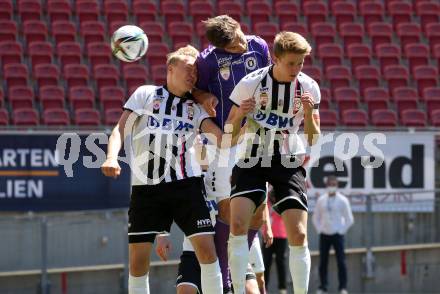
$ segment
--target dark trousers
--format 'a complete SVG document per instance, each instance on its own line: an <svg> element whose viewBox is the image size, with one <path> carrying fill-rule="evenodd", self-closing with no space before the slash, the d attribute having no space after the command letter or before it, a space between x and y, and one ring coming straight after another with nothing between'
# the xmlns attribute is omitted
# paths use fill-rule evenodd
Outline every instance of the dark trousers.
<svg viewBox="0 0 440 294"><path fill-rule="evenodd" d="M320 260L319 269L321 284L320 289L327 291L328 281L328 266L329 252L332 245L334 248L337 261L338 272L339 286L339 290L346 289L347 283L347 273L345 260L344 243L344 236L339 234L335 234L331 235L320 234Z"/></svg>
<svg viewBox="0 0 440 294"><path fill-rule="evenodd" d="M264 275L266 287L267 289L269 284L270 271L272 262L272 257L275 253L275 258L277 270L278 278L278 289L286 289L286 271L285 254L287 246L287 239L283 238L274 238L273 243L268 249L262 243L262 250L263 258L265 269Z"/></svg>

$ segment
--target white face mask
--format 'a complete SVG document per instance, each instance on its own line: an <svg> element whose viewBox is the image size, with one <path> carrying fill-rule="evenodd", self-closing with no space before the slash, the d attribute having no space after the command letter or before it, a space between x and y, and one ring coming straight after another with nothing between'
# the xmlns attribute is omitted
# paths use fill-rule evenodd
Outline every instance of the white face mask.
<svg viewBox="0 0 440 294"><path fill-rule="evenodd" d="M330 194L332 194L336 193L337 187L338 186L328 186L327 188L327 192Z"/></svg>

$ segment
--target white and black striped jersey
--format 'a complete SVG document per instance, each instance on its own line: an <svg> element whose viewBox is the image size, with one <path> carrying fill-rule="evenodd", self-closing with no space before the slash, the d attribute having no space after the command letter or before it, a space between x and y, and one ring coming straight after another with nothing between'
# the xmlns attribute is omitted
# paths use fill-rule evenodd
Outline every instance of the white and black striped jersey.
<svg viewBox="0 0 440 294"><path fill-rule="evenodd" d="M298 131L304 116L304 111L302 106L301 97L302 93L309 91L314 98L314 107L313 114L319 115L320 91L318 84L312 78L301 72L293 82L279 82L273 78L273 66L268 66L245 76L236 86L231 94L230 99L236 106L240 105L242 100L252 97L256 99L256 107L254 111L247 116L247 128L245 141L243 142L246 150L245 157L254 157L271 156L279 154L296 155L305 154L305 147L303 142L298 135Z"/></svg>
<svg viewBox="0 0 440 294"><path fill-rule="evenodd" d="M210 116L201 107L196 104L191 94L187 93L182 97L178 97L168 91L166 86L148 86L140 86L131 96L125 104L123 109L130 110L138 116L133 120L127 120L126 132L130 132L130 165L132 172L132 185L153 185L166 182L170 182L201 175L200 167L191 158L191 152L194 152L193 145L203 120Z"/></svg>

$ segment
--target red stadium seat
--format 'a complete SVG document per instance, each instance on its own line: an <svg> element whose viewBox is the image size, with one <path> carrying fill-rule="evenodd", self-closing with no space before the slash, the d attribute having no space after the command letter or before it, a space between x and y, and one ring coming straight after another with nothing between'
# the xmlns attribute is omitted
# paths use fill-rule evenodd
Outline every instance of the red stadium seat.
<svg viewBox="0 0 440 294"><path fill-rule="evenodd" d="M0 20L0 42L9 41L15 41L18 34L17 26L15 21L9 20Z"/></svg>
<svg viewBox="0 0 440 294"><path fill-rule="evenodd" d="M80 34L83 39L86 46L91 43L96 42L104 42L106 33L106 30L103 23L99 21L84 21L80 26Z"/></svg>
<svg viewBox="0 0 440 294"><path fill-rule="evenodd" d="M33 70L33 74L34 78L37 82L39 87L50 86L54 86L58 85L59 78L60 76L60 72L58 68L55 64L40 64L35 66Z"/></svg>
<svg viewBox="0 0 440 294"><path fill-rule="evenodd" d="M428 65L429 63L429 48L427 45L423 44L408 44L405 48L405 55L409 62L410 68L412 73L416 66L423 65Z"/></svg>
<svg viewBox="0 0 440 294"><path fill-rule="evenodd" d="M343 55L343 51L340 45L336 44L323 44L318 47L318 55L322 62L325 71L329 66L335 65L339 65L342 63Z"/></svg>
<svg viewBox="0 0 440 294"><path fill-rule="evenodd" d="M368 27L368 33L371 38L372 44L373 49L375 49L377 45L387 43L392 43L392 38L393 30L391 25L387 23L371 23Z"/></svg>
<svg viewBox="0 0 440 294"><path fill-rule="evenodd" d="M34 94L33 89L27 86L15 86L9 88L8 95L9 101L11 106L13 110L20 109L26 109L33 108Z"/></svg>
<svg viewBox="0 0 440 294"><path fill-rule="evenodd" d="M43 116L43 121L42 123L49 126L65 126L70 125L70 118L68 112L64 109L48 109L44 111Z"/></svg>
<svg viewBox="0 0 440 294"><path fill-rule="evenodd" d="M123 77L125 81L127 88L138 87L142 85L145 85L148 79L148 73L146 68L144 65L136 64L130 64L123 68Z"/></svg>
<svg viewBox="0 0 440 294"><path fill-rule="evenodd" d="M75 124L79 126L99 126L100 124L100 116L98 111L94 109L79 109L75 111Z"/></svg>
<svg viewBox="0 0 440 294"><path fill-rule="evenodd" d="M47 13L50 20L50 22L59 21L69 21L71 16L72 10L72 8L69 0L52 0L47 2Z"/></svg>
<svg viewBox="0 0 440 294"><path fill-rule="evenodd" d="M273 23L268 22L266 23L257 23L255 26L255 33L266 41L267 44L272 44L274 40L275 35L278 33L279 29L277 25Z"/></svg>
<svg viewBox="0 0 440 294"><path fill-rule="evenodd" d="M149 65L152 70L152 66L159 65L164 65L166 62L166 56L169 52L169 49L167 45L163 43L152 43L151 45L150 43L148 50L146 54Z"/></svg>
<svg viewBox="0 0 440 294"><path fill-rule="evenodd" d="M359 94L357 90L353 88L349 87L342 87L344 88L339 88L334 91L334 99L338 106L339 111L343 113L346 110L351 109L355 109L359 108Z"/></svg>
<svg viewBox="0 0 440 294"><path fill-rule="evenodd" d="M12 121L14 125L21 126L35 126L39 124L39 118L38 114L36 110L32 108L28 109L17 109L13 111Z"/></svg>
<svg viewBox="0 0 440 294"><path fill-rule="evenodd" d="M353 23L356 17L356 5L350 2L338 1L331 4L331 6L332 14L335 16L337 27L340 28L342 24L347 23Z"/></svg>
<svg viewBox="0 0 440 294"><path fill-rule="evenodd" d="M376 55L380 63L382 73L386 72L385 71L385 68L391 65L399 65L402 57L400 47L394 44L381 44L376 47Z"/></svg>
<svg viewBox="0 0 440 294"><path fill-rule="evenodd" d="M115 65L109 64L99 64L101 65L96 65L94 68L94 78L96 81L96 83L98 91L103 87L108 86L116 86L118 85L119 77L119 72Z"/></svg>
<svg viewBox="0 0 440 294"><path fill-rule="evenodd" d="M107 43L98 43L94 42L87 45L87 53L89 60L90 64L94 69L97 65L106 64L110 64L112 60L111 48L109 44Z"/></svg>
<svg viewBox="0 0 440 294"><path fill-rule="evenodd" d="M81 48L79 43L73 42L65 42L57 45L57 55L59 58L60 63L63 69L66 65L73 64L80 64L81 62Z"/></svg>
<svg viewBox="0 0 440 294"><path fill-rule="evenodd" d="M39 93L39 97L41 104L43 110L52 109L63 109L64 107L65 95L64 89L62 87L58 86L43 86L45 87L40 87Z"/></svg>
<svg viewBox="0 0 440 294"><path fill-rule="evenodd" d="M75 86L77 87L72 87L69 91L68 98L70 102L72 110L85 109L91 109L94 107L94 103L95 97L93 90L89 87L85 86Z"/></svg>
<svg viewBox="0 0 440 294"><path fill-rule="evenodd" d="M151 21L147 21L140 24L140 28L142 28L144 32L147 32L148 36L149 43L158 43L163 42L163 37L165 33L164 27L163 27L162 23L158 22ZM203 25L202 22L201 25Z"/></svg>
<svg viewBox="0 0 440 294"><path fill-rule="evenodd" d="M198 23L196 29L196 33L199 39L199 48L207 48L209 44L209 42L206 37L205 32L205 27L204 23Z"/></svg>
<svg viewBox="0 0 440 294"><path fill-rule="evenodd" d="M338 88L345 87L349 87L352 76L348 67L344 66L330 66L326 71L326 75L328 80L330 81L331 87L333 91Z"/></svg>
<svg viewBox="0 0 440 294"><path fill-rule="evenodd" d="M326 110L330 108L331 97L330 90L331 89L325 88L320 88L321 94L321 99L319 107L321 110L324 109Z"/></svg>
<svg viewBox="0 0 440 294"><path fill-rule="evenodd" d="M421 28L420 30L420 25L415 23L402 23L397 26L397 34L400 39L400 43L401 43L403 49L409 44L413 44L420 43L421 39L420 37L422 33Z"/></svg>
<svg viewBox="0 0 440 294"><path fill-rule="evenodd" d="M373 111L371 119L373 125L379 127L383 127L387 128L388 127L396 127L397 125L397 121L398 121L396 113L394 111L387 109L379 109L374 111Z"/></svg>
<svg viewBox="0 0 440 294"><path fill-rule="evenodd" d="M364 32L364 30L361 24L351 23L345 23L340 26L340 36L343 38L346 51L351 44L362 44Z"/></svg>
<svg viewBox="0 0 440 294"><path fill-rule="evenodd" d="M293 2L287 2L282 1L284 2L277 2L274 7L275 7L275 11L274 12L277 17L279 21L279 24L281 27L286 24L292 22L297 22L299 13L297 5Z"/></svg>
<svg viewBox="0 0 440 294"><path fill-rule="evenodd" d="M82 0L76 2L76 13L78 17L80 24L86 21L97 21L100 14L100 11L98 2L94 0Z"/></svg>
<svg viewBox="0 0 440 294"><path fill-rule="evenodd" d="M364 26L367 27L372 23L377 22L382 22L384 19L384 13L385 9L382 3L381 2L367 1L365 2L361 2L360 4L359 11L359 15L363 17L364 22Z"/></svg>
<svg viewBox="0 0 440 294"><path fill-rule="evenodd" d="M427 2L423 2L417 3L416 8L416 12L417 14L420 18L420 23L423 29L426 31L426 26L431 23L439 23L440 19L440 5L438 2L434 1L428 2L430 1L425 1Z"/></svg>
<svg viewBox="0 0 440 294"><path fill-rule="evenodd" d="M325 128L326 127L335 127L339 124L338 121L338 117L337 113L333 110L328 110L322 109L324 110L320 110L320 126Z"/></svg>
<svg viewBox="0 0 440 294"><path fill-rule="evenodd" d="M318 47L319 45L325 44L334 43L336 32L334 25L330 23L314 23L312 26L311 33Z"/></svg>
<svg viewBox="0 0 440 294"><path fill-rule="evenodd" d="M312 28L313 23L326 22L326 17L328 13L326 4L324 2L320 1L305 1L303 4L303 13L307 20L308 25L309 29Z"/></svg>
<svg viewBox="0 0 440 294"><path fill-rule="evenodd" d="M0 108L4 107L5 103L5 99L4 94L2 88L0 88Z"/></svg>
<svg viewBox="0 0 440 294"><path fill-rule="evenodd" d="M249 15L253 31L255 28L256 24L264 22L269 22L270 18L270 16L272 13L272 7L267 2L263 1L251 1L247 2L247 14Z"/></svg>
<svg viewBox="0 0 440 294"><path fill-rule="evenodd" d="M117 109L108 109L105 111L104 124L107 125L113 126L117 124L123 111L122 110L121 108Z"/></svg>
<svg viewBox="0 0 440 294"><path fill-rule="evenodd" d="M109 35L111 35L117 30L121 27L126 25L130 25L131 24L127 21L115 21L110 23L109 22L108 29Z"/></svg>
<svg viewBox="0 0 440 294"><path fill-rule="evenodd" d="M349 109L342 112L342 123L350 127L364 127L368 126L369 122L368 121L368 116L366 112L360 109Z"/></svg>
<svg viewBox="0 0 440 294"><path fill-rule="evenodd" d="M440 71L440 44L438 44L434 46L433 51L432 57L436 59L437 61L438 68Z"/></svg>
<svg viewBox="0 0 440 294"><path fill-rule="evenodd" d="M407 68L405 66L397 65L390 65L385 68L384 73L384 77L388 84L389 89L391 94L395 88L400 87L404 87L408 85L409 75Z"/></svg>
<svg viewBox="0 0 440 294"><path fill-rule="evenodd" d="M52 24L52 34L54 38L56 43L59 44L65 42L75 42L76 30L75 24L69 21L57 21Z"/></svg>
<svg viewBox="0 0 440 294"><path fill-rule="evenodd" d="M423 99L426 105L426 109L429 115L429 116L431 120L433 116L433 112L436 111L440 110L440 88L425 88L423 94Z"/></svg>
<svg viewBox="0 0 440 294"><path fill-rule="evenodd" d="M173 22L181 22L185 21L185 9L183 3L179 1L168 0L166 1L161 2L161 9L162 13L165 18L165 23L169 24ZM169 26L167 25L167 31L169 32L171 31Z"/></svg>
<svg viewBox="0 0 440 294"><path fill-rule="evenodd" d="M141 23L149 21L153 21L153 23L156 19L157 9L156 5L152 2L148 0L136 0L132 3L133 7L132 12L136 19L137 23Z"/></svg>
<svg viewBox="0 0 440 294"><path fill-rule="evenodd" d="M402 125L403 125L407 127L425 127L426 125L426 113L420 110L414 109L408 109L403 111L401 115L401 119Z"/></svg>
<svg viewBox="0 0 440 294"><path fill-rule="evenodd" d="M393 2L389 2L388 6L389 14L392 18L394 27L395 28L397 29L399 24L404 23L411 23L411 17L413 13L412 5L410 3L402 1L391 1Z"/></svg>
<svg viewBox="0 0 440 294"><path fill-rule="evenodd" d="M364 66L360 66L356 68L355 73L356 79L358 79L359 83L359 89L363 96L364 94L366 89L372 87L378 87L380 82L380 75L379 70L374 66L370 65L366 65Z"/></svg>
<svg viewBox="0 0 440 294"><path fill-rule="evenodd" d="M21 44L17 42L11 41L8 42L0 42L0 60L3 67L3 69L6 64L15 63L21 63L23 50Z"/></svg>
<svg viewBox="0 0 440 294"><path fill-rule="evenodd" d="M41 4L39 0L20 0L18 3L18 14L19 12L21 22L24 22L28 20L39 20L41 15L42 15L41 10Z"/></svg>
<svg viewBox="0 0 440 294"><path fill-rule="evenodd" d="M241 17L244 13L243 8L240 2L222 2L218 1L218 15L222 15L226 14L233 18L237 21L239 22L241 21Z"/></svg>
<svg viewBox="0 0 440 294"><path fill-rule="evenodd" d="M369 65L371 62L371 58L372 54L371 50L369 46L364 44L352 44L348 46L347 51L347 56L350 60L352 68L352 72L354 73L356 68L359 66L364 65Z"/></svg>
<svg viewBox="0 0 440 294"><path fill-rule="evenodd" d="M48 32L48 30L45 22L38 20L30 20L23 23L23 34L25 38L28 45L34 42L42 42L47 40Z"/></svg>
<svg viewBox="0 0 440 294"><path fill-rule="evenodd" d="M5 80L8 87L9 88L16 86L26 86L28 82L28 71L26 66L22 64L8 64L4 66L4 71L3 75Z"/></svg>
<svg viewBox="0 0 440 294"><path fill-rule="evenodd" d="M66 81L69 88L71 88L77 86L87 86L88 84L89 76L89 72L87 66L82 64L72 64L65 66L65 67L63 71L64 78Z"/></svg>
<svg viewBox="0 0 440 294"><path fill-rule="evenodd" d="M404 110L409 109L417 109L417 102L419 99L416 89L409 87L399 87L393 90L393 98L396 105L397 112L401 115Z"/></svg>
<svg viewBox="0 0 440 294"><path fill-rule="evenodd" d="M100 99L99 97L102 107L102 109L105 111L109 109L122 109L123 103L124 103L125 93L123 89L123 88L115 86L109 86L105 87L100 88Z"/></svg>
<svg viewBox="0 0 440 294"><path fill-rule="evenodd" d="M418 66L414 68L413 75L414 79L417 83L418 90L420 95L423 95L423 92L425 88L433 87L437 87L438 85L437 81L438 79L438 72L436 68L432 66Z"/></svg>
<svg viewBox="0 0 440 294"><path fill-rule="evenodd" d="M440 45L440 23L431 23L426 26L426 34L428 38L429 43L431 47L432 52L434 52L434 49L436 45Z"/></svg>
<svg viewBox="0 0 440 294"><path fill-rule="evenodd" d="M37 41L39 42L33 42L33 43L29 45L28 54L31 59L32 67L33 68L38 65L41 64L51 64L53 60L53 50L52 43L48 42L43 42Z"/></svg>
<svg viewBox="0 0 440 294"><path fill-rule="evenodd" d="M440 126L440 109L437 109L433 111L432 112L430 116L430 121L433 126L438 126L436 127ZM1 118L1 113L0 116Z"/></svg>
<svg viewBox="0 0 440 294"><path fill-rule="evenodd" d="M172 41L174 44L181 43L191 44L192 42L193 30L191 24L190 24L186 22L176 22L172 21L174 22L169 23L169 30L168 32Z"/></svg>
<svg viewBox="0 0 440 294"><path fill-rule="evenodd" d="M7 109L0 109L0 124L1 126L5 126L9 125L9 115L7 111L5 110Z"/></svg>
<svg viewBox="0 0 440 294"><path fill-rule="evenodd" d="M158 85L162 85L166 84L167 70L167 66L162 64L163 65L156 65L152 67L152 78L154 82L154 84Z"/></svg>
<svg viewBox="0 0 440 294"><path fill-rule="evenodd" d="M11 0L2 0L4 1L0 2L0 19L8 20L12 19L13 11L13 5Z"/></svg>
<svg viewBox="0 0 440 294"><path fill-rule="evenodd" d="M317 66L309 65L305 65L302 70L302 72L308 75L314 79L318 84L321 84L322 74L321 68Z"/></svg>
<svg viewBox="0 0 440 294"><path fill-rule="evenodd" d="M367 103L369 113L371 118L373 112L376 110L381 109L388 109L389 101L391 100L388 91L384 88L380 87L377 87L373 88L369 88L365 90L364 94L364 98L366 105Z"/></svg>
<svg viewBox="0 0 440 294"><path fill-rule="evenodd" d="M109 26L109 28L111 24L115 22L127 22L128 20L128 13L129 15L128 7L127 3L125 1L115 0L108 0L104 2L104 12L107 22Z"/></svg>
<svg viewBox="0 0 440 294"><path fill-rule="evenodd" d="M289 22L287 23L283 23L285 24L281 25L281 30L295 32L301 35L306 38L308 37L309 33L307 28L304 24L297 22Z"/></svg>
<svg viewBox="0 0 440 294"><path fill-rule="evenodd" d="M191 2L189 5L189 13L192 17L193 21L193 27L196 27L198 23L207 19L213 16L214 14L214 10L212 5L210 2L197 0L198 1Z"/></svg>

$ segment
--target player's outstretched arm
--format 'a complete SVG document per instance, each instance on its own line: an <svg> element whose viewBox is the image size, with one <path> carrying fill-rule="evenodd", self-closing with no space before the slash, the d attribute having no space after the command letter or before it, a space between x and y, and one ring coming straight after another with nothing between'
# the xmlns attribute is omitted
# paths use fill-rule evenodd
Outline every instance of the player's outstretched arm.
<svg viewBox="0 0 440 294"><path fill-rule="evenodd" d="M122 147L124 136L124 130L127 120L131 113L131 111L125 110L122 114L117 124L112 131L111 135L109 139L108 147L107 152L107 158L105 162L101 165L101 170L105 176L116 178L120 175L121 168L120 167L117 160L119 152Z"/></svg>
<svg viewBox="0 0 440 294"><path fill-rule="evenodd" d="M319 137L320 133L320 125L319 112L315 109L314 98L311 93L305 91L301 97L304 110L304 130L309 146L314 145L317 141Z"/></svg>
<svg viewBox="0 0 440 294"><path fill-rule="evenodd" d="M242 100L240 106L233 105L229 113L228 118L225 124L225 132L232 135L233 143L235 139L235 145L238 141L240 134L244 131L245 125L242 129L242 123L247 114L254 110L256 104L254 96L246 99Z"/></svg>

